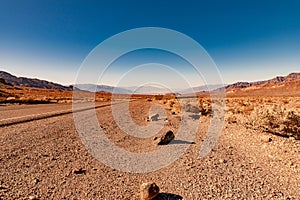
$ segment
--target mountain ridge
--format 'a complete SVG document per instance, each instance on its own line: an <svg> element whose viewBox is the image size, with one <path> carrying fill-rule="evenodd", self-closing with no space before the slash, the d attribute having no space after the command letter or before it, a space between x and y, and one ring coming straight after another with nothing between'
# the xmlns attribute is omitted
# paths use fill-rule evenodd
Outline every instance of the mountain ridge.
<svg viewBox="0 0 300 200"><path fill-rule="evenodd" d="M52 82L35 78L19 77L13 75L9 73L4 71L0 71L0 78L4 80L7 84L9 84L13 86L20 86L36 88L45 89L61 90L68 91L72 90L72 86L64 86L57 83Z"/></svg>
<svg viewBox="0 0 300 200"><path fill-rule="evenodd" d="M300 73L294 72L292 73L291 73L286 76L277 76L274 78L267 80L262 81L246 82L238 82L231 84L230 84L226 86L225 87L226 90L235 89L249 88L248 87L263 85L270 84L274 85L284 83L293 81L300 80Z"/></svg>
<svg viewBox="0 0 300 200"><path fill-rule="evenodd" d="M18 77L4 71L0 71L1 87L30 87L34 88L47 89L68 91L72 91L74 87L78 89L93 92L106 92L120 94L130 94L134 93L147 94L162 94L170 92L170 91L163 88L156 87L152 87L154 86L142 88L144 87L118 87L105 85L85 84L78 84L69 86L65 86L52 82L35 78ZM238 82L231 84L229 84L223 87L221 85L201 86L190 88L184 90L176 91L182 94L188 93L192 91L196 93L203 92L210 92L208 88L216 90L224 88L228 94L237 91L248 91L248 93L252 91L263 89L268 89L273 88L274 91L277 87L281 87L280 91L284 91L282 88L286 87L297 91L298 86L300 86L300 72L294 72L284 76L278 76L274 78L262 81L246 82ZM134 88L137 88L136 92Z"/></svg>

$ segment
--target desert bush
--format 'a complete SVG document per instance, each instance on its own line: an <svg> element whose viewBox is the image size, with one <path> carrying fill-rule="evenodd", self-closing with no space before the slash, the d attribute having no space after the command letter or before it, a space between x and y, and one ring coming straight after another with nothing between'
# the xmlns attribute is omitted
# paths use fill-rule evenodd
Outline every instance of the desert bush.
<svg viewBox="0 0 300 200"><path fill-rule="evenodd" d="M273 106L267 107L262 106L256 107L250 115L244 117L243 123L249 127L258 128L262 129L265 131L278 135L286 137L293 137L300 140L300 117L299 113L294 110L287 109L276 105Z"/></svg>
<svg viewBox="0 0 300 200"><path fill-rule="evenodd" d="M175 100L168 100L167 103L168 106L172 108L174 106L175 102Z"/></svg>
<svg viewBox="0 0 300 200"><path fill-rule="evenodd" d="M164 96L162 95L155 95L154 98L156 100L162 100Z"/></svg>
<svg viewBox="0 0 300 200"><path fill-rule="evenodd" d="M285 104L288 104L289 102L289 100L288 99L284 99L281 101Z"/></svg>
<svg viewBox="0 0 300 200"><path fill-rule="evenodd" d="M253 110L254 112L254 107L253 103L249 102L237 101L235 102L233 102L227 103L227 112L233 114L243 114L248 115L252 113Z"/></svg>
<svg viewBox="0 0 300 200"><path fill-rule="evenodd" d="M201 115L205 116L213 114L212 113L212 104L210 99L200 99L198 103L199 103L199 108Z"/></svg>
<svg viewBox="0 0 300 200"><path fill-rule="evenodd" d="M236 123L237 123L237 117L233 115L227 115L225 119L227 123L231 124Z"/></svg>
<svg viewBox="0 0 300 200"><path fill-rule="evenodd" d="M282 130L287 133L289 133L297 139L300 139L300 115L298 115L293 111L289 111L287 114L286 119L283 123L283 127Z"/></svg>

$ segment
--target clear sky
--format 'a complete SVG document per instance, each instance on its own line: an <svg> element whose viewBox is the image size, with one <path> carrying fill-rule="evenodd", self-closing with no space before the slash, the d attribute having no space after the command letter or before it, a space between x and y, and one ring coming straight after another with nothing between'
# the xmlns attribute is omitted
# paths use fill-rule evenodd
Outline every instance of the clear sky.
<svg viewBox="0 0 300 200"><path fill-rule="evenodd" d="M0 70L4 70L19 76L35 77L63 84L69 84L74 83L77 71L82 62L91 50L104 40L113 35L129 29L141 27L162 27L176 30L189 36L201 44L210 55L218 67L225 83L232 83L238 81L251 81L267 79L279 75L286 75L291 72L300 72L300 1L294 0L266 0L262 1L254 0L201 1L137 0L107 0L100 1L56 0L28 0L24 1L6 0L0 0ZM118 72L125 70L120 63ZM106 84L115 84L110 78ZM191 82L197 86L197 81Z"/></svg>

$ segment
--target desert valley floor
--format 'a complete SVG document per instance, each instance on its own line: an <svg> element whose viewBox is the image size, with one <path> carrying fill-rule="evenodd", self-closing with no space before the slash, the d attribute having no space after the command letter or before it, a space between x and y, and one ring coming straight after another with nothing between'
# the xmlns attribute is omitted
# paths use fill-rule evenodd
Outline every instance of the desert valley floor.
<svg viewBox="0 0 300 200"><path fill-rule="evenodd" d="M253 111L259 105L274 106L287 98L261 98L227 98L226 117L220 138L209 155L203 158L198 157L199 150L210 122L210 115L201 116L198 130L194 141L180 158L170 165L157 171L146 173L131 173L115 170L101 163L91 155L82 143L80 138L76 131L72 113L65 113L61 115L30 120L20 123L5 124L7 118L20 118L38 110L47 112L55 107L56 112L71 109L71 104L16 105L16 104L0 106L1 113L0 142L0 199L139 199L139 187L142 182L154 181L160 188L160 194L157 199L199 199L299 199L300 193L300 141L293 137L283 137L266 132L259 128L245 126L246 122L240 116L248 115L249 110ZM107 137L118 146L132 152L140 152L155 151L159 147L154 143L152 138L143 139L128 136L119 129L113 118L110 106L99 106L96 110L98 119ZM130 103L130 110L133 121L140 125L146 125L150 106L159 103L166 107L168 121L160 132L164 132L168 129L176 129L180 120L180 111L173 112L168 101L139 99ZM284 106L299 109L299 99L292 96Z"/></svg>

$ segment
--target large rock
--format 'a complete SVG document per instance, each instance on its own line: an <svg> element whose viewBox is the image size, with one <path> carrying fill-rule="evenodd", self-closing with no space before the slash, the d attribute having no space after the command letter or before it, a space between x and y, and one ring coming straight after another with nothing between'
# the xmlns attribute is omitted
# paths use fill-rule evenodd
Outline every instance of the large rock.
<svg viewBox="0 0 300 200"><path fill-rule="evenodd" d="M172 133L174 132L170 130L168 131L159 137L154 141L156 141L158 145L165 145L171 142L175 137L174 133Z"/></svg>
<svg viewBox="0 0 300 200"><path fill-rule="evenodd" d="M153 182L149 182L147 183L143 183L140 187L140 199L143 200L150 200L157 196L159 192L159 187Z"/></svg>

